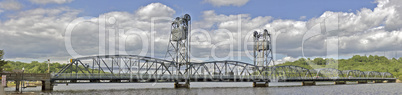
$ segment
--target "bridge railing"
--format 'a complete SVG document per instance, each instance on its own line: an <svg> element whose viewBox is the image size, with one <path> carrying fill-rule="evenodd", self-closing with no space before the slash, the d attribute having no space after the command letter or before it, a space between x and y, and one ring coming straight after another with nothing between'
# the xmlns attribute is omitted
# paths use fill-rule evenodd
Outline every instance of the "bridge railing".
<svg viewBox="0 0 402 95"><path fill-rule="evenodd" d="M294 79L396 79L394 78L390 78L376 77L286 77L282 78L278 78L279 80Z"/></svg>
<svg viewBox="0 0 402 95"><path fill-rule="evenodd" d="M187 78L194 79L223 79L221 80L228 79L247 79L254 80L261 79L265 80L280 79L387 79L392 77L322 77L318 76L314 77L300 77L272 76L252 75L194 75L190 76L176 75L156 74L140 74L136 73L130 74L129 73L123 74L108 74L104 73L98 74L93 74L73 73L63 73L58 75L52 74L52 75L54 79L138 79L142 80L153 79L189 79Z"/></svg>
<svg viewBox="0 0 402 95"><path fill-rule="evenodd" d="M189 76L177 75L149 74L140 74L136 73L130 74L87 74L77 73L79 74L73 73L61 73L63 74L53 75L52 79L73 79L71 80L77 79L87 80L96 79L128 79L147 80L153 79L164 80L183 79L202 79L221 80L238 79L243 80L269 80L269 77L265 76L261 76L255 75L251 76L243 75L198 75Z"/></svg>

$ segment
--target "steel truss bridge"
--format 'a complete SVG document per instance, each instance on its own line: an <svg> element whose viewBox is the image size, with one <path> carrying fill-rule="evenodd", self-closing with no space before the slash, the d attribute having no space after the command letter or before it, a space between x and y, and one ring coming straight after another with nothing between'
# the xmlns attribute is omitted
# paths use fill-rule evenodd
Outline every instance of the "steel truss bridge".
<svg viewBox="0 0 402 95"><path fill-rule="evenodd" d="M392 74L387 72L366 71L352 70L343 70L343 71L331 68L313 69L308 69L297 66L256 66L248 63L236 61L222 61L200 62L190 62L189 66L179 65L172 61L161 59L135 55L105 55L103 56L94 56L71 59L71 62L65 66L58 72L54 74L51 79L54 82L77 82L77 80L86 80L86 82L102 82L106 81L111 82L186 82L262 82L268 83L269 82L296 82L315 81L327 81L374 81L378 82L386 81L393 82L396 80Z"/></svg>

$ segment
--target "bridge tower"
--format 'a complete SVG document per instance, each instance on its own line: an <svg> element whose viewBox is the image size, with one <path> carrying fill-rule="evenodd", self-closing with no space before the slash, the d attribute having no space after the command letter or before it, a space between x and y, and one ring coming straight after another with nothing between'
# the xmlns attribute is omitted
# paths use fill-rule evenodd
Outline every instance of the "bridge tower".
<svg viewBox="0 0 402 95"><path fill-rule="evenodd" d="M263 33L258 33L260 32L255 31L253 35L254 37L254 49L253 47L254 55L253 53L254 61L254 65L258 67L254 68L259 72L259 74L263 76L265 78L263 79L268 79L270 74L269 74L265 72L269 69L269 66L275 66L273 58L272 46L271 41L272 41L270 33L265 29L264 29ZM264 85L263 83L262 86L268 86L268 85L267 81ZM252 85L257 86L262 84L256 84L256 82Z"/></svg>
<svg viewBox="0 0 402 95"><path fill-rule="evenodd" d="M190 39L191 23L191 19L190 15L186 14L182 17L178 17L172 22L171 26L171 30L167 51L165 58L170 57L176 70L172 70L177 76L175 82L175 87L189 87L189 80L191 72L190 65L190 55L189 57L190 51ZM183 76L184 80L180 80L179 76ZM183 82L184 81L184 84L180 84L179 82Z"/></svg>
<svg viewBox="0 0 402 95"><path fill-rule="evenodd" d="M256 30L253 35L254 37L254 65L264 67L272 66L276 65L274 63L273 57L272 46L271 41L272 41L270 33L265 29L263 33L258 33Z"/></svg>

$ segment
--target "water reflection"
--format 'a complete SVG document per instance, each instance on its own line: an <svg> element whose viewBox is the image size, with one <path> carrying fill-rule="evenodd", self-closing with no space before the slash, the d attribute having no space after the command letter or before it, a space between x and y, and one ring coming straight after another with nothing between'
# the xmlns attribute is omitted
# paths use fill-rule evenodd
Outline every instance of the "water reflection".
<svg viewBox="0 0 402 95"><path fill-rule="evenodd" d="M34 88L28 88L23 91L33 91L41 94L45 94L57 95L61 94L68 95L109 95L139 95L164 95L168 94L169 95L173 94L180 95L219 95L223 94L240 95L247 95L278 94L284 95L293 94L332 94L336 95L341 94L397 94L401 95L402 93L401 89L402 85L397 83L381 83L375 84L371 83L367 84L357 84L337 85L329 85L333 82L323 83L318 83L318 86L300 86L301 83L269 83L270 87L265 87L253 88L251 83L205 83L199 82L201 83L191 83L191 89L173 89L173 83L158 83L152 87L152 83L117 83L87 84L69 84L68 86L64 84L60 84L57 86L55 86L55 90L51 92L40 92L40 87ZM15 90L15 89L6 88L6 91Z"/></svg>

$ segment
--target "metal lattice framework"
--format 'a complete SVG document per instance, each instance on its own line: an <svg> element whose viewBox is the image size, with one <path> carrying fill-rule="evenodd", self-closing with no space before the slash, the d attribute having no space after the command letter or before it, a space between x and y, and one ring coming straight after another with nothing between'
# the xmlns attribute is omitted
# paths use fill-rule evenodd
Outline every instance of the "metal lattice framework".
<svg viewBox="0 0 402 95"><path fill-rule="evenodd" d="M296 66L274 66L276 67L271 67L273 68L272 73L272 80L276 80L289 79L300 79L309 78L313 77L313 75L310 70L302 67Z"/></svg>
<svg viewBox="0 0 402 95"><path fill-rule="evenodd" d="M316 73L317 71L316 76L320 78L320 77L323 78L339 78L343 76L343 75L342 71L341 71L337 69L329 68L323 68L319 69L315 69Z"/></svg>
<svg viewBox="0 0 402 95"><path fill-rule="evenodd" d="M292 80L301 81L319 79L329 79L327 78L343 79L352 77L369 79L370 78L390 78L394 77L391 73L370 71L364 72L356 70L349 70L341 71L337 69L328 68L316 69L308 69L297 66L275 66L273 59L273 54L272 50L271 37L267 30L260 34L258 32L254 32L254 64L236 61L222 61L200 62L190 62L190 47L191 19L190 15L187 14L182 17L178 17L171 23L171 31L166 56L167 60L163 59L134 55L113 55L93 56L71 59L69 64L65 65L62 69L53 76L52 80L70 80L74 81L79 80L89 80L95 82L100 82L100 80L108 80L112 81L121 80L128 80L131 82L156 82L161 81L170 82L175 81L175 86L188 86L190 81L241 81L254 82L265 82L266 87L268 82L282 80L280 81ZM187 82L183 85L178 82Z"/></svg>
<svg viewBox="0 0 402 95"><path fill-rule="evenodd" d="M190 66L190 55L189 57L190 51L190 39L191 39L189 35L191 35L191 19L190 15L186 14L182 17L178 17L172 22L171 26L171 30L167 51L165 57L165 58L169 58L168 57L172 60L174 65L168 65L166 69L169 69L170 66L175 66L175 67L171 69L176 69L175 75L180 75L186 78L185 82L188 83L188 80L190 76L191 71ZM183 69L185 70L185 72L178 72Z"/></svg>
<svg viewBox="0 0 402 95"><path fill-rule="evenodd" d="M191 62L188 68L177 68L175 62L167 60L135 55L106 55L102 56L94 56L72 59L70 63L65 66L57 73L52 77L61 80L106 80L111 79L137 81L143 80L150 81L172 81L179 80L183 81L189 79L193 81L261 81L265 82L270 81L274 81L290 79L350 79L363 78L367 79L374 78L393 78L393 74L386 72L366 71L366 72L355 70L346 70L342 71L330 68L312 69L308 69L297 66L278 66L264 67L258 66L248 63L236 61L222 61L200 62ZM188 77L182 75L189 75ZM262 69L256 69L258 68L264 68Z"/></svg>
<svg viewBox="0 0 402 95"><path fill-rule="evenodd" d="M59 71L54 77L60 79L115 79L150 80L184 80L188 78L194 81L203 79L214 80L225 80L234 79L238 81L268 81L270 73L268 72L269 68L260 67L250 64L242 62L236 61L222 61L202 62L198 63L192 62L190 63L189 68L179 68L175 62L162 59L148 57L144 56L130 55L106 55L102 56L95 56L72 59L70 64L68 64ZM260 70L255 68L265 68ZM184 75L189 75L189 77L183 76Z"/></svg>
<svg viewBox="0 0 402 95"><path fill-rule="evenodd" d="M357 70L345 70L341 73L343 73L343 77L350 77L348 78L357 77L366 77L365 73L363 71Z"/></svg>
<svg viewBox="0 0 402 95"><path fill-rule="evenodd" d="M276 64L274 64L272 48L272 40L271 36L266 29L265 29L263 33L258 33L256 30L253 35L254 39L254 49L253 47L254 55L253 53L254 59L254 65L259 66L266 67L270 66L274 66Z"/></svg>

